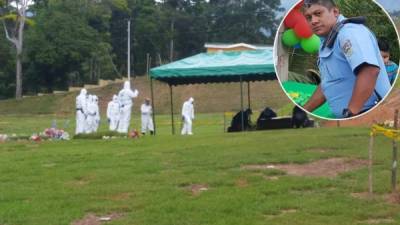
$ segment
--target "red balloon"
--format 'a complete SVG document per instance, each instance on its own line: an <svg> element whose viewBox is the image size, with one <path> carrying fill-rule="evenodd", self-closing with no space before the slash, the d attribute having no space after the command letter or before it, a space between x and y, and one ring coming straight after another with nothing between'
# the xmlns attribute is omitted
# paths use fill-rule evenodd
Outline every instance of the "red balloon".
<svg viewBox="0 0 400 225"><path fill-rule="evenodd" d="M298 2L294 8L295 10L299 10L303 7L304 1L300 1L299 4Z"/></svg>
<svg viewBox="0 0 400 225"><path fill-rule="evenodd" d="M296 35L301 38L308 38L312 36L313 34L313 33L306 20L303 15L303 19L298 21L293 29Z"/></svg>
<svg viewBox="0 0 400 225"><path fill-rule="evenodd" d="M295 10L291 10L286 17L284 21L284 24L286 28L294 28L298 20L304 17L299 11Z"/></svg>

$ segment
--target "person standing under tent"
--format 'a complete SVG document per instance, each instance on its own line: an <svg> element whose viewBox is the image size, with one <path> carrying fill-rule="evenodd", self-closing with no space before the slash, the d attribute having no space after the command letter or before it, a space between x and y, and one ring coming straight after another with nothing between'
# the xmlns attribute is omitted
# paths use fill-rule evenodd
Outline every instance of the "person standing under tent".
<svg viewBox="0 0 400 225"><path fill-rule="evenodd" d="M194 100L191 96L188 100L183 103L182 110L182 117L183 127L181 133L181 135L192 135L192 122L194 118L194 105L193 107Z"/></svg>

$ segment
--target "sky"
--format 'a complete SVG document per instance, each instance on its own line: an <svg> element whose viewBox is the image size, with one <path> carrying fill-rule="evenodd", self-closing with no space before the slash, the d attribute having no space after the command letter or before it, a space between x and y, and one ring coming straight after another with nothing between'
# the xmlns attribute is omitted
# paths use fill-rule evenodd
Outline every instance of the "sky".
<svg viewBox="0 0 400 225"><path fill-rule="evenodd" d="M400 7L399 0L375 0L379 3L389 12L394 11L400 10ZM283 7L287 10L293 5L300 0L281 0L282 6Z"/></svg>

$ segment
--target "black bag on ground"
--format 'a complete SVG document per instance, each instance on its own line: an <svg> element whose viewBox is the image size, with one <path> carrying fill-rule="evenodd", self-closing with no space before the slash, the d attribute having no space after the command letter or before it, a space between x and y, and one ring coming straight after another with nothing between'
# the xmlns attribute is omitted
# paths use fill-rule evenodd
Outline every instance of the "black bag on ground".
<svg viewBox="0 0 400 225"><path fill-rule="evenodd" d="M301 109L301 108L296 105L293 109L292 114L292 126L296 128L307 127L311 126L310 125L310 121L308 117L306 112Z"/></svg>
<svg viewBox="0 0 400 225"><path fill-rule="evenodd" d="M277 115L271 108L267 107L260 113L260 114L257 120L257 128L258 130L265 129L267 125L268 121L269 121L273 118L277 117Z"/></svg>
<svg viewBox="0 0 400 225"><path fill-rule="evenodd" d="M250 129L251 127L250 115L252 114L252 110L251 109L247 109L242 113L242 111L240 111L232 118L231 125L232 126L228 127L228 132L236 132ZM243 114L243 117L244 129L242 129L242 116Z"/></svg>

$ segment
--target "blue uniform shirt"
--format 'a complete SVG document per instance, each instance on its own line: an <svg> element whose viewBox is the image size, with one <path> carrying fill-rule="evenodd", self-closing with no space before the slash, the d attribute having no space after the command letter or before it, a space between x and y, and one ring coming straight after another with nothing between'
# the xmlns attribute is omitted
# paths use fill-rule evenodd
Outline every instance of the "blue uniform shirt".
<svg viewBox="0 0 400 225"><path fill-rule="evenodd" d="M366 63L379 67L380 71L375 88L376 91L383 99L390 90L390 84L383 60L380 53L376 39L372 32L366 27L360 24L346 23L339 32L332 49L326 47L322 50L322 44L319 53L319 62L318 64L321 75L321 89L333 114L338 118L342 118L343 109L347 108L351 99L356 80L355 69L361 64ZM369 99L365 103L362 110L366 110L374 106L379 98L374 92ZM346 18L340 14L338 22Z"/></svg>

